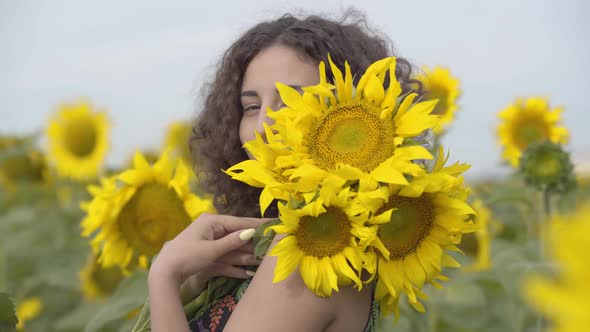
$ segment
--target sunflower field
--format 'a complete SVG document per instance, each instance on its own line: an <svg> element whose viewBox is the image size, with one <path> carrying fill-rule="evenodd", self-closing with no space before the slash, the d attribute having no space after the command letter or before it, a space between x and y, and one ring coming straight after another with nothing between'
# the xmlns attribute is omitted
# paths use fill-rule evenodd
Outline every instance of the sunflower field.
<svg viewBox="0 0 590 332"><path fill-rule="evenodd" d="M460 82L447 67L424 68L418 78L426 90L421 99L415 94L402 95L398 84L383 90L383 78L396 72L394 57L374 63L354 87L348 64L341 73L330 61L335 76L300 92L283 85L277 87L287 107L271 115L277 125L245 145L254 158L223 171L234 179L263 189L259 202L263 211L275 200L291 202L296 195L301 205L279 205L281 219L256 239L263 241L274 232L288 236L268 253L279 257L275 272L276 283L298 269L307 286L319 296L330 296L341 285L366 285L360 273L366 271L375 281L375 300L379 302L381 315L376 318L377 331L584 331L589 325L590 268L584 253L590 246L584 235L590 231L590 177L577 170L568 152L569 130L562 123L561 113L566 111L545 98L533 96L518 97L498 111L495 128L508 176L468 181L462 176L469 171L469 156L455 156L443 142L460 112ZM0 134L0 331L149 331L147 302L147 270L160 249L203 213L215 213L211 199L198 188L188 143L193 121L171 122L160 149L130 152L127 164L109 168L104 162L112 142L109 112L84 99L58 105L44 128L27 136ZM298 164L292 155L281 154L286 146L316 163ZM185 306L188 318L196 299ZM313 237L334 230L326 239Z"/></svg>

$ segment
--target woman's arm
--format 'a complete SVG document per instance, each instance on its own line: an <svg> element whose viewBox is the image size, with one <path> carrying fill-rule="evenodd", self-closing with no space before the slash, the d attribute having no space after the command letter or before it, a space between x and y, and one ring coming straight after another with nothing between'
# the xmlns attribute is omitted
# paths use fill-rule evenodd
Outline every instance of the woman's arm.
<svg viewBox="0 0 590 332"><path fill-rule="evenodd" d="M187 319L186 319L181 299L178 282L171 274L167 274L161 270L152 269L149 274L148 281L151 321L151 327L152 331L190 331Z"/></svg>

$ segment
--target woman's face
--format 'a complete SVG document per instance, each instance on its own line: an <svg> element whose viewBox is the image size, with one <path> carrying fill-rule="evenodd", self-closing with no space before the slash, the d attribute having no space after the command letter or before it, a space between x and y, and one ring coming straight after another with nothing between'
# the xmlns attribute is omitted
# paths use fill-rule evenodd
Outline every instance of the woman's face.
<svg viewBox="0 0 590 332"><path fill-rule="evenodd" d="M272 120L267 115L267 107L277 110L284 105L276 88L276 81L285 84L299 90L304 86L319 84L319 76L317 63L305 59L290 47L279 45L274 45L258 53L247 66L244 76L241 91L242 118L240 123L239 134L242 144L255 138L255 131L264 136L264 130L263 123L271 124Z"/></svg>

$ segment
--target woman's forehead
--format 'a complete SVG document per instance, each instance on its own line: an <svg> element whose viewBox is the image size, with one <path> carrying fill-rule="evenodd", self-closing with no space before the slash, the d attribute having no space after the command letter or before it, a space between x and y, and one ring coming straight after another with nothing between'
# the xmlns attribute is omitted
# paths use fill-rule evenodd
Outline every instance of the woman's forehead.
<svg viewBox="0 0 590 332"><path fill-rule="evenodd" d="M285 46L278 45L272 46L262 51L254 57L247 67L243 77L242 91L252 90L253 91L275 89L276 82L280 82L288 85L297 85L301 86L314 85L319 83L319 75L317 65L303 57L293 49Z"/></svg>

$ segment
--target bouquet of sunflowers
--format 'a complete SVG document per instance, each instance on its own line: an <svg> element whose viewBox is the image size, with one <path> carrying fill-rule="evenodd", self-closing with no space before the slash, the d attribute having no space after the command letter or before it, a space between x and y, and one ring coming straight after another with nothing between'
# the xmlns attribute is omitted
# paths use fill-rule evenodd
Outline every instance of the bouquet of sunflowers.
<svg viewBox="0 0 590 332"><path fill-rule="evenodd" d="M274 200L278 201L280 222L267 226L265 236L283 235L268 254L278 258L273 282L279 282L298 269L307 287L320 297L329 296L341 286L353 285L360 290L368 283L375 283L375 299L380 303L382 314L397 313L399 297L405 293L410 304L418 311L424 311L422 287L427 283L440 287L438 280L444 281L443 267L458 267L459 263L447 251L457 251L463 234L476 231L476 225L471 221L475 212L466 202L469 190L464 186L462 175L470 166L462 163L447 165L448 157L440 147L435 158L419 139L422 134L438 125L439 115L432 114L438 101L416 101L417 93L402 94L401 86L395 76L396 58L390 57L372 63L355 86L349 65L345 62L345 74L329 59L334 85L327 82L325 63L319 65L320 81L318 85L301 88L303 93L277 82L277 88L286 107L276 111L267 110L275 124L265 126L265 135L244 144L254 159L240 162L225 171L234 179L261 188L260 203L262 215Z"/></svg>

